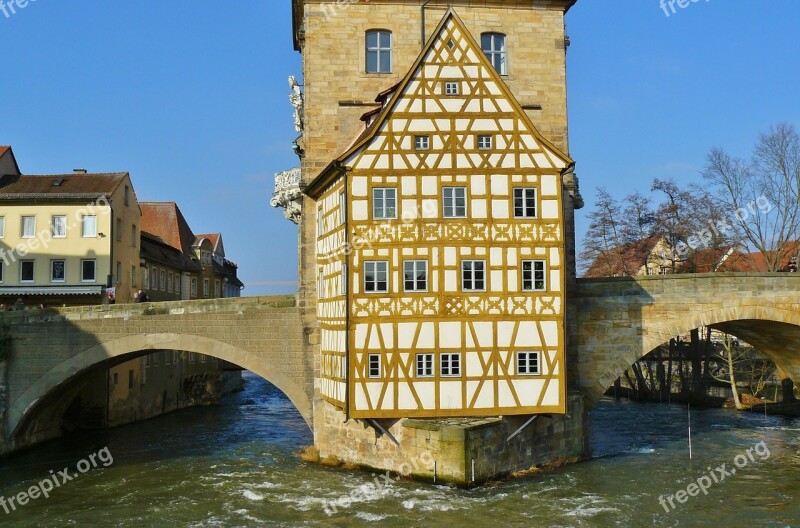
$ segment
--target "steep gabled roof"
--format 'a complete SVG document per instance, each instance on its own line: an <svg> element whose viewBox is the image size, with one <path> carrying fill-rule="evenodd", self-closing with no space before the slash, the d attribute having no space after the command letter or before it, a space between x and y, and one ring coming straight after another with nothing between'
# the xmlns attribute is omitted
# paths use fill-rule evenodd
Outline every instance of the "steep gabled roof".
<svg viewBox="0 0 800 528"><path fill-rule="evenodd" d="M424 67L429 66L443 67L444 47L449 47L456 38L461 42L466 41L466 47L462 50L459 44L454 44L462 55L468 58L474 65L478 65L478 70L487 76L492 85L498 89L500 94L492 94L507 101L506 109L496 108L497 112L513 113L532 136L546 158L554 157L558 160L558 164L567 167L573 164L572 159L540 134L505 82L492 65L478 43L454 10L450 7L414 63L400 83L381 93L375 101L384 103L383 110L377 118L370 119L367 129L360 134L350 148L328 165L308 186L306 193L310 196L314 197L341 173L342 168L357 154L370 145L393 115ZM407 112L409 108L404 105L403 109ZM467 82L475 78L466 77Z"/></svg>
<svg viewBox="0 0 800 528"><path fill-rule="evenodd" d="M225 257L224 245L223 245L221 233L212 233L210 234L204 234L196 235L195 245L199 245L200 241L205 238L209 240L213 247L213 253L219 256Z"/></svg>
<svg viewBox="0 0 800 528"><path fill-rule="evenodd" d="M179 250L188 255L194 254L192 247L195 237L186 220L175 202L140 202L142 214L141 229L156 236L172 247Z"/></svg>
<svg viewBox="0 0 800 528"><path fill-rule="evenodd" d="M597 256L592 264L583 277L589 278L612 277L619 276L636 275L649 260L654 250L663 237L655 235L609 249Z"/></svg>
<svg viewBox="0 0 800 528"><path fill-rule="evenodd" d="M47 175L37 175L7 176L0 180L0 200L58 200L91 199L103 196L109 197L129 175L125 172L118 173L108 173L88 174L78 173Z"/></svg>

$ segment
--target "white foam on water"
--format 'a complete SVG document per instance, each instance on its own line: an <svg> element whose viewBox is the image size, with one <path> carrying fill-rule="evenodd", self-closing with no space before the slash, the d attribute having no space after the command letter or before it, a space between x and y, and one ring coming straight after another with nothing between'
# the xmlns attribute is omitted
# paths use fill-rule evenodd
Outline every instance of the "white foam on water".
<svg viewBox="0 0 800 528"><path fill-rule="evenodd" d="M262 501L265 497L252 491L248 490L244 490L242 494L247 499L253 501Z"/></svg>
<svg viewBox="0 0 800 528"><path fill-rule="evenodd" d="M360 511L356 513L356 517L362 520L369 522L375 522L383 520L387 518L387 515L382 515L365 512L360 512Z"/></svg>

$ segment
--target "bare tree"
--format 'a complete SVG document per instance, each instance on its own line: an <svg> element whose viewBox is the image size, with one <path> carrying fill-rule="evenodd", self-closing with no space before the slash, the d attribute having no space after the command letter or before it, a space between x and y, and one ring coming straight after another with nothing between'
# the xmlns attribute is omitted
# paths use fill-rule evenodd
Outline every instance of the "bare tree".
<svg viewBox="0 0 800 528"><path fill-rule="evenodd" d="M702 175L719 191L718 198L721 205L729 210L734 222L733 227L739 240L764 256L769 271L778 271L789 255L796 251L796 241L800 224L800 137L792 125L780 124L770 128L769 132L760 134L751 161L733 157L720 148L713 149L708 155L707 166Z"/></svg>
<svg viewBox="0 0 800 528"><path fill-rule="evenodd" d="M621 266L625 274L629 274L627 266L618 249L626 243L626 237L622 207L604 188L597 188L598 198L594 211L588 215L590 222L584 241L584 248L580 255L583 262L582 268L585 273L596 260L603 263L607 269L613 269Z"/></svg>

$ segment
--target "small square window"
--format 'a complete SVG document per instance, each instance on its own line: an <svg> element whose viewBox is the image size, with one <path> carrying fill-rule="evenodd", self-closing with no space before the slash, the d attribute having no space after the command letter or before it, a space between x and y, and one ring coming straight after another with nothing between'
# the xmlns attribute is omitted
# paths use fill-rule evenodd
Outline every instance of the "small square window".
<svg viewBox="0 0 800 528"><path fill-rule="evenodd" d="M460 361L461 357L459 353L445 353L441 355L441 375L449 377L459 377L461 374L461 363Z"/></svg>
<svg viewBox="0 0 800 528"><path fill-rule="evenodd" d="M539 375L540 371L539 352L517 352L517 375Z"/></svg>
<svg viewBox="0 0 800 528"><path fill-rule="evenodd" d="M478 148L481 150L488 150L493 148L493 135L478 135Z"/></svg>
<svg viewBox="0 0 800 528"><path fill-rule="evenodd" d="M415 150L429 150L430 146L430 141L429 136L415 136Z"/></svg>
<svg viewBox="0 0 800 528"><path fill-rule="evenodd" d="M445 95L450 96L456 96L460 95L460 83L458 82L449 81L444 83L445 87Z"/></svg>
<svg viewBox="0 0 800 528"><path fill-rule="evenodd" d="M381 356L378 354L369 354L369 378L381 378Z"/></svg>
<svg viewBox="0 0 800 528"><path fill-rule="evenodd" d="M433 366L433 354L429 353L423 354L416 354L416 371L417 377L434 377Z"/></svg>

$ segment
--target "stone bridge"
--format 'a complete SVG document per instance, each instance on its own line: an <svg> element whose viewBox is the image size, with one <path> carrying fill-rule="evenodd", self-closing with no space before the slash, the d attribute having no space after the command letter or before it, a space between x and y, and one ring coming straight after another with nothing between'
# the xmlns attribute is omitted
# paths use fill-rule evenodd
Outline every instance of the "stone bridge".
<svg viewBox="0 0 800 528"><path fill-rule="evenodd" d="M151 350L178 350L216 357L256 373L278 387L292 401L308 424L312 424L313 362L303 355L303 331L294 296L214 299L141 304L63 308L56 310L32 310L0 313L0 419L0 440L13 441L26 419L37 411L37 405L76 377L101 364L113 365L116 358L127 360Z"/></svg>
<svg viewBox="0 0 800 528"><path fill-rule="evenodd" d="M66 384L98 365L111 365L154 350L169 349L208 355L236 364L265 378L285 393L311 427L314 396L314 357L307 357L303 324L293 296L180 301L150 304L99 306L0 313L0 440L12 441L25 422ZM764 353L795 380L800 379L800 274L716 274L708 274L578 280L570 298L574 302L577 331L571 353L573 383L591 401L597 400L630 365L670 339L702 326L710 326L739 337Z"/></svg>
<svg viewBox="0 0 800 528"><path fill-rule="evenodd" d="M710 326L735 336L752 345L771 359L794 380L800 380L800 274L790 273L752 274L730 273L678 275L597 279L579 279L573 297L577 313L577 372L579 389L591 400L596 400L633 363L670 339L702 326Z"/></svg>

